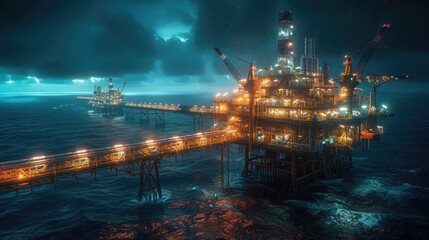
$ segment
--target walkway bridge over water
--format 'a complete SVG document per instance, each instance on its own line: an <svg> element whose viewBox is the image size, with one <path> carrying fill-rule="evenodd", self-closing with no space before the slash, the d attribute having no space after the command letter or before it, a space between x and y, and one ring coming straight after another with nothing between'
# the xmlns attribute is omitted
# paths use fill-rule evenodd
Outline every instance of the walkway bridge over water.
<svg viewBox="0 0 429 240"><path fill-rule="evenodd" d="M192 115L194 119L194 130L195 132L204 130L204 119L213 119L216 117L226 118L228 112L222 112L212 106L199 106L195 105L191 106L171 104L144 102L123 102L119 104L91 104L96 113L100 113L106 116L116 116L125 115L125 118L133 120L137 117L139 120L140 124L148 124L151 120L155 122L156 127L165 127L165 113L168 112L180 113ZM84 97L78 96L77 100L86 100L90 101L94 99L93 97Z"/></svg>
<svg viewBox="0 0 429 240"><path fill-rule="evenodd" d="M77 176L82 173L90 173L96 178L98 169L105 168L117 169L122 167L126 173L139 177L138 200L144 199L153 200L162 197L160 178L158 168L161 159L181 153L220 146L220 174L222 184L224 176L224 161L226 161L226 171L229 172L229 147L231 143L236 143L244 154L244 166L243 176L252 176L270 184L279 184L283 187L282 192L289 188L298 188L320 177L333 177L343 175L345 169L351 168L352 142L358 142L365 137L360 134L363 124L378 116L345 117L308 119L288 118L274 114L268 115L259 115L255 117L263 127L269 126L271 131L265 131L260 127L250 143L248 131L243 127L250 116L246 111L228 118L228 112L222 104L215 102L214 107L194 106L185 106L151 103L135 103L129 102L108 107L117 107L125 110L125 117L130 118L139 115L142 122L145 118L149 122L149 117L156 116L156 123L164 123L164 112L171 112L189 114L200 119L213 117L215 123L228 121L234 123L236 118L241 118L241 131L239 124L225 124L230 127L225 130L217 130L157 140L150 140L140 143L125 145L117 145L109 147L89 150L83 149L74 152L45 156L39 156L27 159L3 162L0 163L0 192L14 191L18 193L20 189L30 188L49 183L55 183L58 178L68 176ZM325 141L329 135L333 135L326 144L318 140L322 134ZM342 132L341 137L335 138L336 132ZM196 121L194 117L194 127L197 131ZM367 143L369 149L370 139Z"/></svg>
<svg viewBox="0 0 429 240"><path fill-rule="evenodd" d="M49 183L55 183L58 178L68 176L76 176L81 173L89 172L96 177L97 170L103 168L114 168L123 167L126 172L131 175L137 175L140 177L139 182L138 198L140 201L144 197L150 200L157 199L162 197L160 181L158 172L159 162L163 157L170 156L189 151L220 145L222 150L225 145L241 139L237 131L228 129L219 131L212 131L183 136L177 136L169 138L157 140L150 140L140 143L125 145L117 145L110 147L89 150L84 149L68 153L45 156L39 156L27 159L11 161L1 162L0 167L0 191L17 191L26 188L32 188L39 185ZM221 161L223 165L223 154L221 154Z"/></svg>
<svg viewBox="0 0 429 240"><path fill-rule="evenodd" d="M184 106L172 104L153 103L141 102L125 102L115 108L122 109L118 112L122 115L124 108L125 112L125 117L128 119L135 119L136 114L139 118L140 124L149 123L151 117L154 121L156 127L165 127L165 112L171 112L188 114L193 116L194 120L194 131L204 131L204 119L214 119L216 115L222 114L215 111L213 106L208 107L204 106ZM114 114L119 111L106 111L106 109L110 109L112 106L108 105L101 107L103 114L108 115ZM222 113L225 118L227 113Z"/></svg>

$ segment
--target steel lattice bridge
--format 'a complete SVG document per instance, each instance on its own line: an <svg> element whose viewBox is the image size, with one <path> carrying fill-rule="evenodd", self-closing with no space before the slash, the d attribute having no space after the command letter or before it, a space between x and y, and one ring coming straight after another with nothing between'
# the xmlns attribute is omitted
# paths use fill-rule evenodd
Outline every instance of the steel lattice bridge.
<svg viewBox="0 0 429 240"><path fill-rule="evenodd" d="M144 197L150 200L154 200L162 197L158 168L159 166L159 160L166 156L171 156L176 154L218 145L222 148L226 144L239 140L240 136L236 130L232 130L226 129L226 130L197 133L192 135L180 136L157 140L150 140L140 143L125 145L117 145L110 147L88 150L81 150L74 152L45 156L39 156L28 159L2 162L0 166L0 191L16 191L18 195L18 189L31 188L42 184L51 183L55 183L58 178L68 176L76 176L81 173L88 172L96 176L97 170L103 168L114 168L123 167L127 174L140 176L140 184L138 192L138 198L140 201Z"/></svg>

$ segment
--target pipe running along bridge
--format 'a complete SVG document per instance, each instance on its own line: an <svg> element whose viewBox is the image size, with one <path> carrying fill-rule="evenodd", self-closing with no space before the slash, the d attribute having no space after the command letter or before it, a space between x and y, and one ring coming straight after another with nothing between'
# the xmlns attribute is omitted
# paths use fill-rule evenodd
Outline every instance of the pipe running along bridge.
<svg viewBox="0 0 429 240"><path fill-rule="evenodd" d="M240 136L236 130L226 129L226 130L197 133L192 135L180 136L157 140L150 140L140 143L125 145L117 145L110 147L88 150L84 149L72 152L47 156L39 156L28 159L2 162L0 165L0 191L16 191L18 195L18 189L32 188L39 185L49 183L55 183L58 178L68 176L76 176L81 173L89 172L96 177L97 170L101 168L114 168L123 167L126 173L134 176L137 175L140 177L139 182L138 199L155 200L162 197L160 181L158 169L160 160L166 156L171 156L180 153L220 145L222 150L226 144L239 140ZM221 154L221 160L223 165L223 154Z"/></svg>

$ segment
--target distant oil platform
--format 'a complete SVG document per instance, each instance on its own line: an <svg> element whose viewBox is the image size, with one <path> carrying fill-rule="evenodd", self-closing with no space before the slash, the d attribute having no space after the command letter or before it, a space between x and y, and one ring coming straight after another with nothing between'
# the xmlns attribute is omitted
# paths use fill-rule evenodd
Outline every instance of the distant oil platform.
<svg viewBox="0 0 429 240"><path fill-rule="evenodd" d="M392 80L411 78L407 76L363 76L365 68L390 25L384 24L368 44L357 64L353 69L351 56L345 56L344 63L345 68L338 79L329 79L327 63L320 69L317 56L314 38L306 38L304 50L299 67L295 67L293 38L294 28L291 11L281 11L279 15L277 63L272 67L258 69L254 63L250 63L247 78L243 77L219 48L214 48L239 85L232 93L216 94L212 106L190 107L168 104L124 102L123 92L113 88L112 78L107 90L102 91L99 85L94 92L94 97L77 97L88 101L97 111L107 115L123 115L123 108L128 119L138 114L141 122L148 120L150 116L155 116L156 126L165 126L164 112L173 112L193 114L197 132L203 130L203 119L210 118L215 124L207 131L185 136L176 136L168 139L154 140L128 145L122 145L93 150L81 150L65 155L43 156L16 162L5 162L1 165L0 180L0 189L17 189L28 187L54 179L60 175L88 171L95 174L97 168L123 166L131 175L140 175L139 198L157 199L162 196L158 169L160 161L165 157L177 156L179 153L218 146L220 150L221 180L223 185L225 173L229 177L229 163L230 145L236 145L244 157L243 176L256 178L268 184L280 186L281 191L280 196L287 191L304 189L309 183L318 179L344 176L352 166L352 150L359 146L363 150L368 150L374 141L379 145L384 129L379 123L380 118L393 116L386 106L378 107L376 100L377 88ZM373 83L373 90L368 94L364 94L362 89L357 88L364 78Z"/></svg>
<svg viewBox="0 0 429 240"><path fill-rule="evenodd" d="M101 86L94 86L94 98L90 101L88 102L92 105L102 105L106 104L113 105L120 105L122 102L125 96L123 92L126 83L125 81L121 89L122 90L116 89L114 88L113 83L112 77L109 78L109 83L108 88L107 90L103 90L102 91Z"/></svg>
<svg viewBox="0 0 429 240"><path fill-rule="evenodd" d="M94 85L94 93L93 91L94 97L82 97L80 96L76 99L84 100L88 100L88 104L92 106L95 112L102 113L106 115L122 115L122 105L125 95L123 91L126 84L126 80L120 90L113 87L113 80L110 76L109 81L108 89L103 90L99 84L98 86Z"/></svg>

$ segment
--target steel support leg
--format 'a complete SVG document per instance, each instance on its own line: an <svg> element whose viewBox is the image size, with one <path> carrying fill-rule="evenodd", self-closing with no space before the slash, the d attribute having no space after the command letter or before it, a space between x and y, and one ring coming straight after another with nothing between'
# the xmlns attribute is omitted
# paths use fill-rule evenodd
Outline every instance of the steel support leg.
<svg viewBox="0 0 429 240"><path fill-rule="evenodd" d="M158 167L158 158L153 158L149 159L141 160L137 163L140 169L139 178L139 189L137 199L142 202L144 196L146 201L155 201L162 198L161 186L160 181Z"/></svg>

